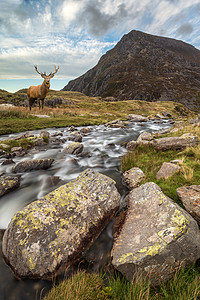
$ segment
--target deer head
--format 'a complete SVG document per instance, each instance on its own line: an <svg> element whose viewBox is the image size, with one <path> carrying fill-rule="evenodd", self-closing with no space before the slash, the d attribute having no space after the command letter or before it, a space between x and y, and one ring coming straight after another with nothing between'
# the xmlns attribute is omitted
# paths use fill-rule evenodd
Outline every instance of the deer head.
<svg viewBox="0 0 200 300"><path fill-rule="evenodd" d="M39 72L37 67L36 65L34 66L37 73L41 75L42 78L44 78L45 85L48 87L50 87L50 79L53 78L55 73L57 73L57 72L59 68L59 65L56 69L56 66L54 66L55 71L50 73L49 75L46 75L46 72L44 73Z"/></svg>

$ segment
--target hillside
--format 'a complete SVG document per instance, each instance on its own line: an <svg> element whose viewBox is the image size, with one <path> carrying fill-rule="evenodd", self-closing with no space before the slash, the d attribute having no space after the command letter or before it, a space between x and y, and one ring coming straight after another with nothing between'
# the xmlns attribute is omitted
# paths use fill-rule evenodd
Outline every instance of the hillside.
<svg viewBox="0 0 200 300"><path fill-rule="evenodd" d="M77 91L82 92L89 96L114 97L118 100L125 100L133 99L151 101L164 100L179 102L191 109L199 111L200 105L200 51L191 45L178 40L151 35L134 30L123 36L116 46L101 57L97 65L78 78L69 82L63 89L65 91Z"/></svg>

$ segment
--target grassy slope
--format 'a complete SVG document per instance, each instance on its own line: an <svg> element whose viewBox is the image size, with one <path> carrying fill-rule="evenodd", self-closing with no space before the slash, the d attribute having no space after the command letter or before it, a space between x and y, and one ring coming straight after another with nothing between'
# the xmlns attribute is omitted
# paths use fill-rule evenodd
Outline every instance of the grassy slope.
<svg viewBox="0 0 200 300"><path fill-rule="evenodd" d="M81 93L76 92L54 91L51 90L46 98L51 100L60 97L61 97L64 103L56 108L45 107L43 111L39 111L39 107L33 107L30 113L27 107L20 106L12 108L6 108L0 107L0 134L19 132L30 130L47 128L52 127L62 127L74 125L77 126L100 124L119 118L125 120L127 115L131 113L140 114L155 115L156 113L160 113L166 110L176 117L179 115L177 109L180 108L186 115L191 113L187 110L185 110L181 104L167 101L155 102L138 101L134 100L114 102L107 102L103 101L99 98L88 97ZM21 98L20 103L24 105L26 97L25 89L12 94L5 91L0 90L0 103L18 103L18 99ZM34 116L34 115L42 114L50 116L50 118L39 118Z"/></svg>

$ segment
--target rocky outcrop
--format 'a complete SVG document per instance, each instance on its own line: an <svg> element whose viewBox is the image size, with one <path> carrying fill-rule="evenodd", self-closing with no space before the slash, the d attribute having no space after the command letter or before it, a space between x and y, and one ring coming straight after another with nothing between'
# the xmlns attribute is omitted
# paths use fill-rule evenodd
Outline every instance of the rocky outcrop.
<svg viewBox="0 0 200 300"><path fill-rule="evenodd" d="M102 56L97 65L78 78L69 82L63 90L82 92L90 96L112 97L116 100L125 100L132 99L149 101L166 100L179 102L191 109L199 110L199 100L198 95L200 91L200 51L191 45L181 41L164 37L156 36L133 30L122 37L115 47Z"/></svg>
<svg viewBox="0 0 200 300"><path fill-rule="evenodd" d="M26 160L18 163L14 166L13 167L12 171L15 173L29 172L30 171L35 170L46 169L50 168L54 160L55 159L34 159L30 160Z"/></svg>
<svg viewBox="0 0 200 300"><path fill-rule="evenodd" d="M122 178L123 182L130 190L139 186L140 182L145 178L145 175L141 169L137 167L134 167L129 170L123 173Z"/></svg>
<svg viewBox="0 0 200 300"><path fill-rule="evenodd" d="M182 202L187 211L191 214L198 223L200 226L200 185L192 185L190 186L184 186L177 189L177 194L179 198Z"/></svg>
<svg viewBox="0 0 200 300"><path fill-rule="evenodd" d="M63 151L63 153L69 154L73 154L75 155L80 154L83 150L84 149L83 144L82 144L78 142L76 142L69 144Z"/></svg>
<svg viewBox="0 0 200 300"><path fill-rule="evenodd" d="M117 191L114 180L106 176L99 173L95 173L92 169L87 169L74 180L62 186L51 192L39 200L33 202L17 213L12 219L4 235L3 240L2 248L5 259L12 269L17 277L50 278L54 276L65 272L76 260L82 256L107 224L110 219L115 213L119 206L120 200L120 195Z"/></svg>
<svg viewBox="0 0 200 300"><path fill-rule="evenodd" d="M156 177L157 180L162 178L165 179L166 179L173 175L180 170L180 166L177 165L173 163L170 163L164 162L161 167L159 171L157 172Z"/></svg>
<svg viewBox="0 0 200 300"><path fill-rule="evenodd" d="M194 134L183 134L182 136L178 137L168 137L156 139L154 141L154 147L159 150L165 151L166 150L182 150L186 148L187 147L191 147L196 145L200 142L199 141L198 137L193 135Z"/></svg>
<svg viewBox="0 0 200 300"><path fill-rule="evenodd" d="M200 235L197 223L186 211L181 208L170 199L162 193L161 189L154 183L150 182L144 184L137 188L132 190L129 195L129 206L124 223L117 237L115 236L112 252L113 259L112 263L114 267L124 275L127 279L131 281L135 272L138 271L148 276L153 284L156 285L170 278L177 268L183 263L183 265L194 262L200 257Z"/></svg>
<svg viewBox="0 0 200 300"><path fill-rule="evenodd" d="M13 190L19 187L20 183L20 178L18 176L14 176L2 175L4 176L0 176L0 196L2 196L8 192Z"/></svg>

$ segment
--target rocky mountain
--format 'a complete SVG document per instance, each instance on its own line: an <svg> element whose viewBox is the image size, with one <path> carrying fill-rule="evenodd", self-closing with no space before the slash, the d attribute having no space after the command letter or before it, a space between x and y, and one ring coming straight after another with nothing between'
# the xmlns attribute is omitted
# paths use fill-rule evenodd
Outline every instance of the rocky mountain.
<svg viewBox="0 0 200 300"><path fill-rule="evenodd" d="M165 100L169 100L179 102L191 109L200 110L200 51L191 45L179 40L152 35L134 30L123 36L116 46L101 57L97 65L78 78L69 82L63 89L66 91L78 91L90 96L113 97L117 100L125 100L133 99L150 101Z"/></svg>

